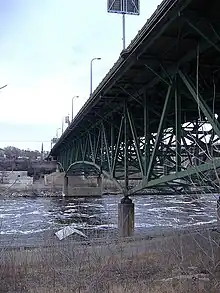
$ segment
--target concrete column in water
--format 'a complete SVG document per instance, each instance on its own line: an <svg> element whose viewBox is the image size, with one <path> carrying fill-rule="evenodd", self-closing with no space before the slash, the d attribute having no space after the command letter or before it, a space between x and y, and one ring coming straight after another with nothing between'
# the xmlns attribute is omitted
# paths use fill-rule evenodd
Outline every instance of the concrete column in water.
<svg viewBox="0 0 220 293"><path fill-rule="evenodd" d="M65 174L64 179L63 192L65 196L68 196L68 178Z"/></svg>
<svg viewBox="0 0 220 293"><path fill-rule="evenodd" d="M119 235L122 237L129 237L133 235L134 233L134 203L132 203L132 201L129 197L125 196L121 201L118 206L118 221Z"/></svg>

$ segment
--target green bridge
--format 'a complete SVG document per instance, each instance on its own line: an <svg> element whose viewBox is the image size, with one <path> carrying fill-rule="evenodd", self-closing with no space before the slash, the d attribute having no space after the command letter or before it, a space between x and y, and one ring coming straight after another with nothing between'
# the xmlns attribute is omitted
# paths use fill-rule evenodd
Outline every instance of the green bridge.
<svg viewBox="0 0 220 293"><path fill-rule="evenodd" d="M163 189L181 192L194 186L208 186L214 190L218 190L218 185L212 179L213 174L217 173L220 166L220 122L220 1L196 0L164 0L130 44L126 49L122 51L119 58L90 97L69 126L52 149L50 155L59 163L67 177L72 175L91 174L99 176L102 174L116 184L124 195L122 203L130 204L129 196L141 191L149 189Z"/></svg>

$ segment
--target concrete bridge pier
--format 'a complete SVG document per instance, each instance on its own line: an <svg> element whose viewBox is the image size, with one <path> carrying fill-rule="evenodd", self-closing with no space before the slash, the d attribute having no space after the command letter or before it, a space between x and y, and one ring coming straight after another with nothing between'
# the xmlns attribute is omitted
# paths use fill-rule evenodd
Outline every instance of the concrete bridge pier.
<svg viewBox="0 0 220 293"><path fill-rule="evenodd" d="M64 177L63 190L63 194L66 196L68 196L68 189L69 185L68 181L68 177L66 174Z"/></svg>
<svg viewBox="0 0 220 293"><path fill-rule="evenodd" d="M118 221L119 235L122 237L128 237L133 236L134 232L134 203L132 203L132 200L127 196L125 196L118 205Z"/></svg>

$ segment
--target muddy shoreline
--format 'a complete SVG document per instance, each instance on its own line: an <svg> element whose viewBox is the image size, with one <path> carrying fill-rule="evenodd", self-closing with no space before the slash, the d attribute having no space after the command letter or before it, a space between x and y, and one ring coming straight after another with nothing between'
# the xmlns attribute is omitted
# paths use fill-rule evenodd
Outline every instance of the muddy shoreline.
<svg viewBox="0 0 220 293"><path fill-rule="evenodd" d="M220 226L216 223L200 225L196 227L195 226L184 228L160 227L155 227L140 229L136 229L133 237L125 238L119 238L117 229L107 230L109 231L99 231L99 233L94 233L83 231L86 234L88 234L88 238L86 239L76 234L71 235L66 238L60 241L54 233L58 231L56 229L44 232L35 233L26 235L0 235L0 249L5 249L9 250L18 249L31 249L48 247L60 245L69 245L70 242L78 246L90 245L94 244L97 245L102 245L108 243L117 243L121 241L133 241L148 240L173 236L177 236L195 233L202 233L206 231L215 232L220 234Z"/></svg>

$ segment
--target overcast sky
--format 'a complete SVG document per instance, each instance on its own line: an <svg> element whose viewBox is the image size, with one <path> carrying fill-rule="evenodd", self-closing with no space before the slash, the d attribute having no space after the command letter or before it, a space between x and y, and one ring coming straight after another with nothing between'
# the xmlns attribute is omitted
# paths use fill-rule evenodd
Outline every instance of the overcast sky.
<svg viewBox="0 0 220 293"><path fill-rule="evenodd" d="M44 142L45 149L49 150L51 137L56 136L56 129L62 126L62 117L71 113L71 100L74 95L79 95L80 99L74 100L74 116L89 97L89 72L90 60L94 57L101 57L102 60L93 62L93 89L97 86L118 58L122 48L122 19L121 15L107 13L107 0L0 0L0 87L8 83L8 86L0 91L0 148L10 144L22 148L41 149L41 142ZM161 2L161 0L140 0L141 11L140 16L126 16L126 44L127 46Z"/></svg>

